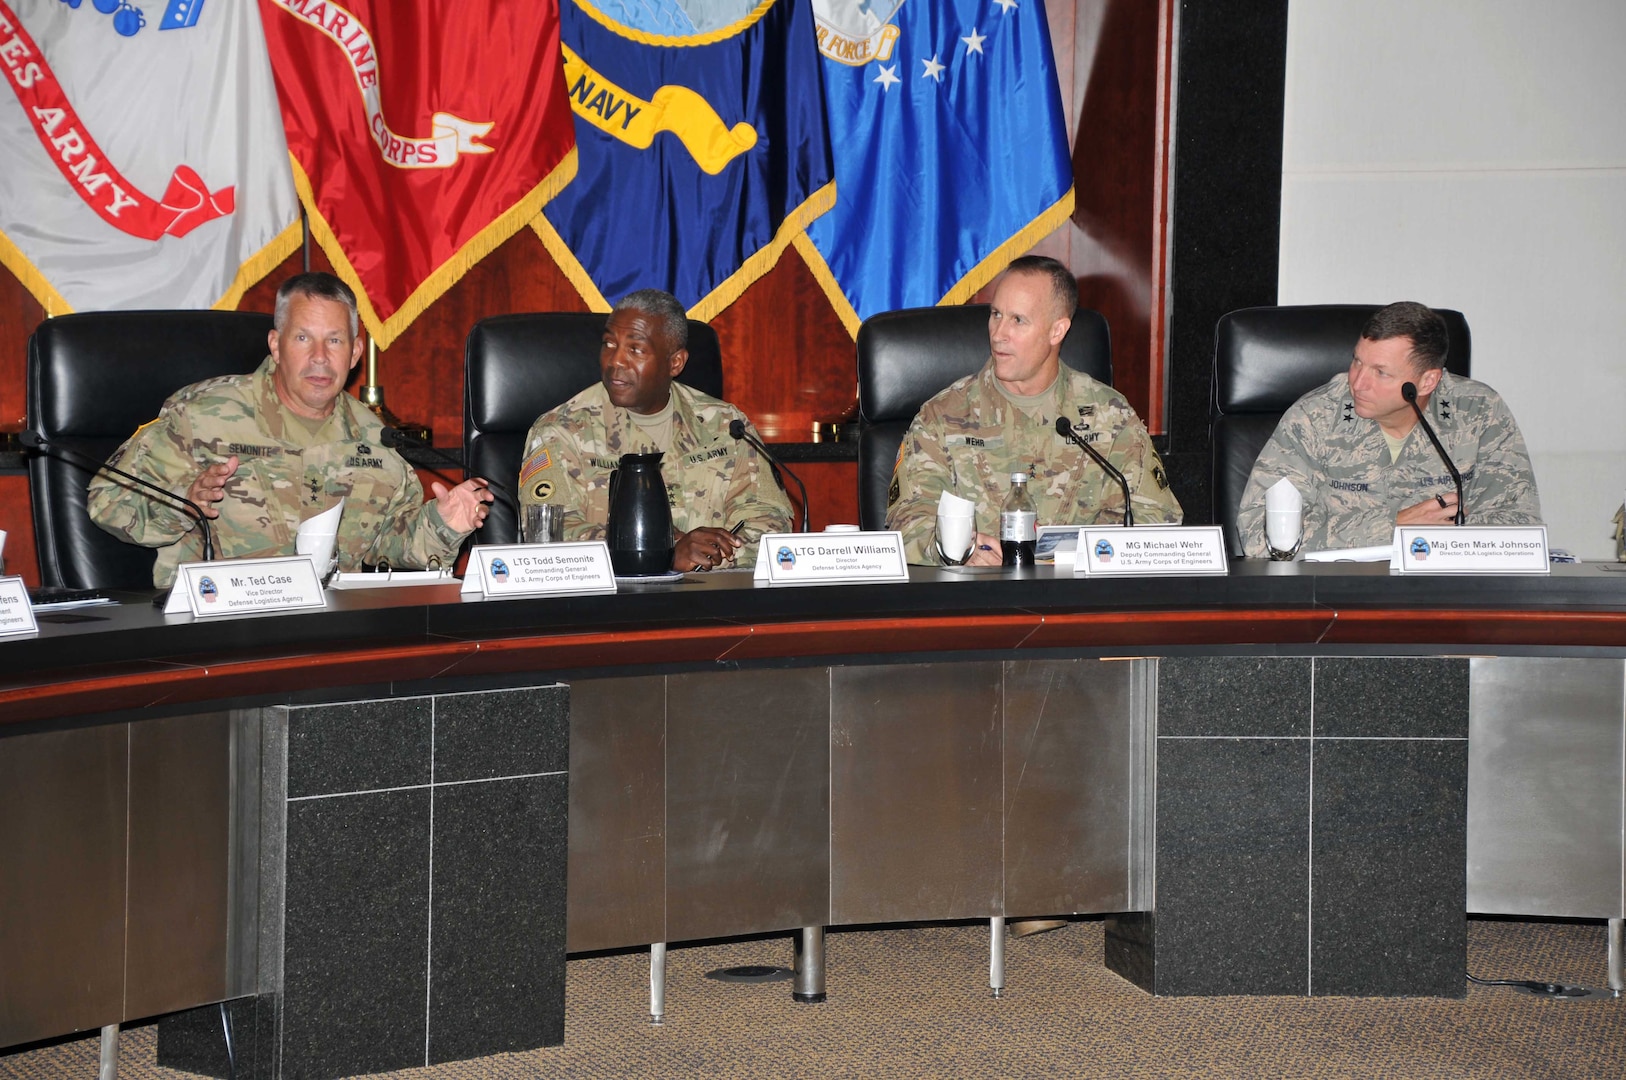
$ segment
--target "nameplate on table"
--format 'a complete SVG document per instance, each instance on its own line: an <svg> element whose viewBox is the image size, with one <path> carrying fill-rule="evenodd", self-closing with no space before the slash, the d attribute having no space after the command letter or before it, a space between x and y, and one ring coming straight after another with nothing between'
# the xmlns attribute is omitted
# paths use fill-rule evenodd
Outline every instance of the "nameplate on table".
<svg viewBox="0 0 1626 1080"><path fill-rule="evenodd" d="M762 535L759 542L755 579L771 585L816 585L893 583L909 581L901 533L896 531L834 532Z"/></svg>
<svg viewBox="0 0 1626 1080"><path fill-rule="evenodd" d="M178 567L175 581L164 609L165 614L190 613L197 617L326 607L326 600L314 562L308 555L275 558L186 563Z"/></svg>
<svg viewBox="0 0 1626 1080"><path fill-rule="evenodd" d="M1451 573L1508 574L1548 574L1550 569L1545 526L1452 526L1430 527L1401 526L1396 528L1391 569L1404 574L1447 574Z"/></svg>
<svg viewBox="0 0 1626 1080"><path fill-rule="evenodd" d="M601 541L545 544L481 545L471 550L460 594L466 598L499 599L556 595L615 593L617 588L607 546Z"/></svg>
<svg viewBox="0 0 1626 1080"><path fill-rule="evenodd" d="M1075 576L1103 577L1138 576L1172 576L1228 573L1222 528L1218 526L1157 525L1128 527L1092 526L1081 529L1074 568Z"/></svg>
<svg viewBox="0 0 1626 1080"><path fill-rule="evenodd" d="M0 636L5 636L37 632L37 625L25 584L22 577L0 577Z"/></svg>

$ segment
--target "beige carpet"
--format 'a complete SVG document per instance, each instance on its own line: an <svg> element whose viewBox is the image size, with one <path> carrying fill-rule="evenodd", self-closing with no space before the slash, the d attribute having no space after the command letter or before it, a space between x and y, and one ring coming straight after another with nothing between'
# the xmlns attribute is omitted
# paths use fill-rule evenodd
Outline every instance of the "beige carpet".
<svg viewBox="0 0 1626 1080"><path fill-rule="evenodd" d="M680 949L668 955L668 1022L656 1029L647 1018L647 953L593 957L569 962L566 1046L385 1075L426 1080L553 1077L739 1077L1004 1077L1607 1078L1626 1078L1626 1000L1553 1002L1499 988L1470 987L1466 1000L1247 997L1152 999L1101 966L1102 923L1091 920L1008 945L1006 998L996 1001L987 994L987 928L959 926L839 933L828 935L829 1002L815 1006L793 1004L788 983L728 985L703 977L710 969L746 963L790 964L789 938ZM1531 977L1604 986L1605 945L1602 925L1473 920L1469 932L1470 968L1481 977ZM98 1040L92 1037L0 1057L0 1078L95 1077ZM120 1075L137 1080L187 1077L154 1065L155 1028L126 1030L121 1048Z"/></svg>

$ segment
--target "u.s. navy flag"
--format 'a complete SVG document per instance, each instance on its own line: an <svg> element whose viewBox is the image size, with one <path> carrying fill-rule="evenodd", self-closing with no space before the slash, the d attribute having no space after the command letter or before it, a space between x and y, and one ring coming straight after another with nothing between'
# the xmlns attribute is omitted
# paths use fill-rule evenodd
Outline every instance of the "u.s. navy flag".
<svg viewBox="0 0 1626 1080"><path fill-rule="evenodd" d="M900 308L964 302L1007 263L1064 222L1073 210L1071 163L1043 0L814 0L825 70L830 132L836 155L838 202L830 213L812 223L797 244L851 333L871 314Z"/></svg>
<svg viewBox="0 0 1626 1080"><path fill-rule="evenodd" d="M379 345L386 346L468 269L530 220L575 172L574 132L563 89L556 0L260 0L296 182L315 236L339 273L357 292L363 320Z"/></svg>
<svg viewBox="0 0 1626 1080"><path fill-rule="evenodd" d="M127 3L0 0L0 66L7 87L0 90L0 259L51 314L83 309L235 307L244 289L280 263L299 244L298 210L257 9L231 0L169 0L138 7Z"/></svg>
<svg viewBox="0 0 1626 1080"><path fill-rule="evenodd" d="M562 15L566 81L575 118L581 165L577 177L534 223L536 231L592 309L600 310L635 289L654 287L674 293L695 319L709 319L773 266L788 243L835 199L811 0L564 0Z"/></svg>

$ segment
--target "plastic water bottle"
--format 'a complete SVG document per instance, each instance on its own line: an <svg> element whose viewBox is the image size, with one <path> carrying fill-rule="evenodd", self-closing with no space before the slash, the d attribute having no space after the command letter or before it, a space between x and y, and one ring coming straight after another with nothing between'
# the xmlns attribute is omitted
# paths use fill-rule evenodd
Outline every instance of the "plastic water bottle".
<svg viewBox="0 0 1626 1080"><path fill-rule="evenodd" d="M1003 565L1009 567L1032 567L1035 563L1036 531L1036 509L1027 488L1028 475L1023 472L1011 473L1011 490L1002 506L1000 516L1000 533Z"/></svg>

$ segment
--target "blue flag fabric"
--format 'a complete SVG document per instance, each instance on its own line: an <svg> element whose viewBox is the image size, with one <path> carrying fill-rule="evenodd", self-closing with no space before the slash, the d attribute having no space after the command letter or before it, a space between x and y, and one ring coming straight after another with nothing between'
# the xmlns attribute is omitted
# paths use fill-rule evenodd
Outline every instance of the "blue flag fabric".
<svg viewBox="0 0 1626 1080"><path fill-rule="evenodd" d="M578 148L577 176L532 223L539 236L591 308L607 312L614 301L639 288L671 291L697 320L711 318L772 267L786 246L834 202L834 169L826 127L820 61L809 0L562 0L561 40Z"/></svg>
<svg viewBox="0 0 1626 1080"><path fill-rule="evenodd" d="M851 333L875 312L966 301L1005 266L1065 221L1073 211L1071 161L1043 0L815 0L819 42L824 58L830 135L836 154L837 200L834 210L812 222L796 243Z"/></svg>

